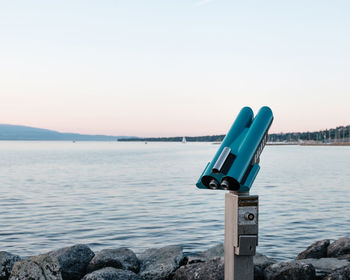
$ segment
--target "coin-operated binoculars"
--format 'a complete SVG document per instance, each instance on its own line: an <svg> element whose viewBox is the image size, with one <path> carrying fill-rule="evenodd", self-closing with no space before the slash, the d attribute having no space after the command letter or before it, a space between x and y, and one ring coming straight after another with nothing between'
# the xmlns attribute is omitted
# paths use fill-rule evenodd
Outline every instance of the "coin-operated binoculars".
<svg viewBox="0 0 350 280"><path fill-rule="evenodd" d="M249 191L259 170L260 155L266 143L268 135L268 130L272 123L273 119L273 115L270 107L262 107L254 118L253 110L248 107L244 107L240 112L232 126L223 141L212 161L208 163L204 171L196 184L197 188L220 189L231 191L225 195L225 280L250 280L254 278L254 272L253 257L255 254L258 243L258 195L249 195Z"/></svg>

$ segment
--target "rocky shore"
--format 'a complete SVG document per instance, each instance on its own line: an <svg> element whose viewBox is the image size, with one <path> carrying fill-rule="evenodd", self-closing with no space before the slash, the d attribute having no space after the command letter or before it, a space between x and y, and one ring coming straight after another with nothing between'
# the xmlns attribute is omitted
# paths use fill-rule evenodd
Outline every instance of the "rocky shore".
<svg viewBox="0 0 350 280"><path fill-rule="evenodd" d="M131 250L126 248L106 249L95 253L86 245L79 244L46 253L41 255L24 258L4 251L0 251L0 280L115 280L212 280L224 280L224 249L222 243L199 254L184 256L181 246L176 245L155 249L149 249L137 255ZM350 279L350 238L344 237L332 242L328 239L315 242L298 255L294 260L283 262L277 262L267 256L257 253L254 259L254 280L285 280L290 279L295 280L299 279L308 280L343 280Z"/></svg>

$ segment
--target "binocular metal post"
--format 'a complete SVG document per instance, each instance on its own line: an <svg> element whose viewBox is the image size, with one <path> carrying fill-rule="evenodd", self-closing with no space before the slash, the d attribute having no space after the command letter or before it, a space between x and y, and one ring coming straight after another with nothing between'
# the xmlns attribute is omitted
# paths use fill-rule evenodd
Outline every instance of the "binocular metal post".
<svg viewBox="0 0 350 280"><path fill-rule="evenodd" d="M254 270L253 257L255 254L258 243L258 195L249 195L249 192L242 193L240 192L230 192L225 194L225 238L224 242L225 266L225 280L254 280Z"/></svg>
<svg viewBox="0 0 350 280"><path fill-rule="evenodd" d="M212 161L208 163L196 184L199 189L216 189L229 190L225 197L225 280L254 280L254 270L253 257L255 254L258 243L258 196L254 195L249 195L249 191L260 169L260 156L268 139L268 132L273 120L273 114L269 107L264 106L259 111L255 117L251 108L247 107L243 107L221 144Z"/></svg>

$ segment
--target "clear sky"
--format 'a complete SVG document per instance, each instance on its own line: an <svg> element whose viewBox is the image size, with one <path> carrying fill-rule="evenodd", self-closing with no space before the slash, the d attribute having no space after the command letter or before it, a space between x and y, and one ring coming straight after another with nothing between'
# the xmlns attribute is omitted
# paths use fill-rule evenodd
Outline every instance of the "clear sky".
<svg viewBox="0 0 350 280"><path fill-rule="evenodd" d="M276 117L270 132L309 131L350 124L350 0L295 0L291 1L251 0L244 1L226 0L103 0L99 1L85 0L17 0L5 1L0 2L0 123L19 124L70 132L146 136L203 135L226 133L242 106L251 106L255 112L263 105L270 105Z"/></svg>

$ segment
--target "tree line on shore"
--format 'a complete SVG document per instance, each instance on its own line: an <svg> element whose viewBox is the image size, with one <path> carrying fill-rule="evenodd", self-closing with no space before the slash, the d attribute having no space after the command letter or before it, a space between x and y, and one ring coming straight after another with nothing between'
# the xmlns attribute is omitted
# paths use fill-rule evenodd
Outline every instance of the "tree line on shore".
<svg viewBox="0 0 350 280"><path fill-rule="evenodd" d="M298 142L303 141L328 142L350 142L350 125L346 126L340 126L335 128L317 131L309 132L298 132L278 133L268 134L268 142ZM134 141L157 142L181 142L184 138L179 136L180 137L160 137L138 138L119 139L119 141ZM187 142L220 142L224 139L225 135L211 135L207 136L185 136Z"/></svg>
<svg viewBox="0 0 350 280"><path fill-rule="evenodd" d="M309 141L329 143L330 142L337 142L341 143L350 142L350 125L346 126L340 126L335 128L317 131L309 132L310 131L304 132L300 132L280 133L270 134L268 141L273 142L292 142Z"/></svg>

